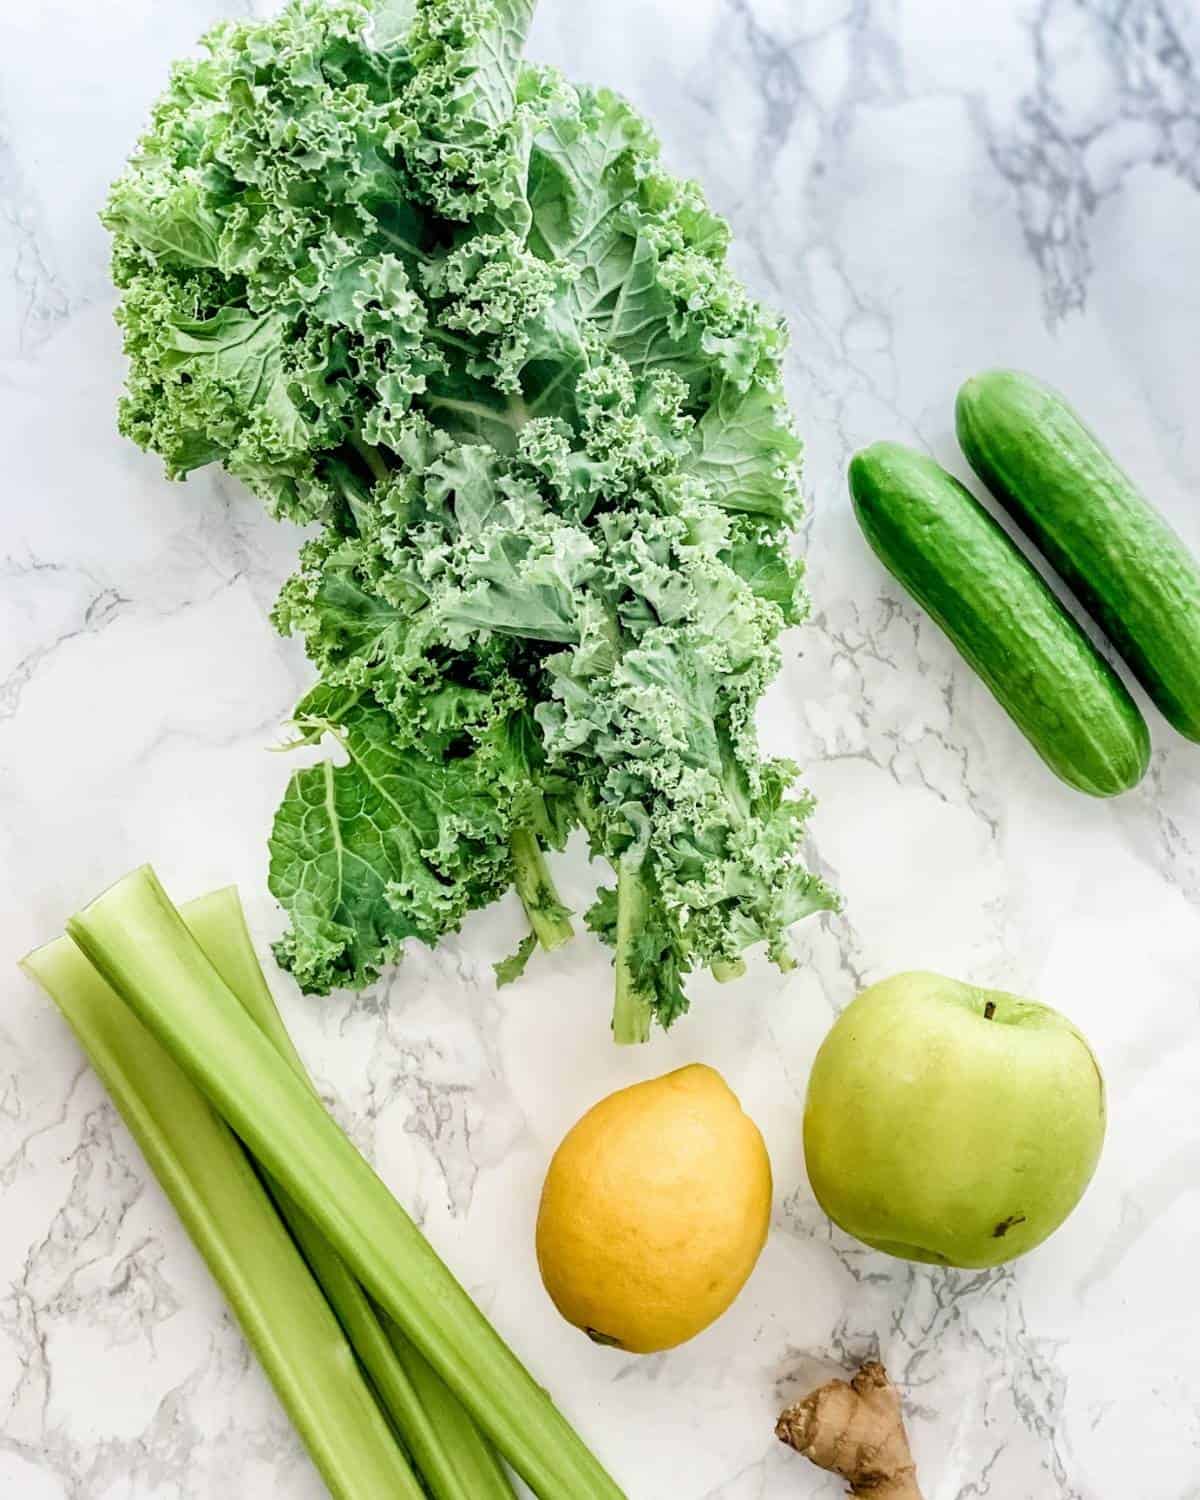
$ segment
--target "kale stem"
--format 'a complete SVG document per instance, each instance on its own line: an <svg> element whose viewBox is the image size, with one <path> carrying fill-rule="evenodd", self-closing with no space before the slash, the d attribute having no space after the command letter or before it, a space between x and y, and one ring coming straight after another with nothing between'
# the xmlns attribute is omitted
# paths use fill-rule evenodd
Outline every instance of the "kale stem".
<svg viewBox="0 0 1200 1500"><path fill-rule="evenodd" d="M711 972L715 980L720 983L727 983L742 978L746 972L746 965L744 960L740 958L732 959L716 959L711 966Z"/></svg>
<svg viewBox="0 0 1200 1500"><path fill-rule="evenodd" d="M367 443L358 434L352 434L349 439L350 444L363 460L372 475L378 481L385 482L391 478L391 471L379 449Z"/></svg>
<svg viewBox="0 0 1200 1500"><path fill-rule="evenodd" d="M649 902L649 895L639 867L622 859L617 870L617 930L615 968L616 983L612 1024L614 1042L627 1045L646 1042L649 1038L653 1011L651 999L637 981L631 960L633 946L646 918Z"/></svg>
<svg viewBox="0 0 1200 1500"><path fill-rule="evenodd" d="M435 325L430 325L425 331L426 336L436 341L457 349L473 357L478 353L477 346L468 339L463 337L459 337L448 331Z"/></svg>
<svg viewBox="0 0 1200 1500"><path fill-rule="evenodd" d="M575 936L569 911L558 895L536 835L530 829L518 828L511 835L510 843L514 867L514 882L532 928L541 946L548 951L554 951Z"/></svg>

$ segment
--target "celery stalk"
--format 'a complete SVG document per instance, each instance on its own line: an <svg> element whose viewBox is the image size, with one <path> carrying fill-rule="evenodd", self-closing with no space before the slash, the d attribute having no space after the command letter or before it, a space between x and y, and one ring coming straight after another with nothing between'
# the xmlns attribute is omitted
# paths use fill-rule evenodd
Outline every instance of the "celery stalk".
<svg viewBox="0 0 1200 1500"><path fill-rule="evenodd" d="M373 1383L378 1394L435 1500L514 1500L514 1492L502 1464L460 1403L385 1315L381 1315L308 1217L266 1173L268 1188ZM313 1094L312 1082L284 1024L261 969L236 889L230 886L180 907L185 923L230 990Z"/></svg>
<svg viewBox="0 0 1200 1500"><path fill-rule="evenodd" d="M404 1431L413 1453L439 1499L442 1493L431 1478L435 1473L447 1492L474 1500L514 1500L514 1491L506 1470L494 1449L484 1440L467 1412L445 1383L387 1315L376 1308L378 1321L385 1331L394 1355L405 1372L419 1403L419 1413L410 1413L406 1418Z"/></svg>
<svg viewBox="0 0 1200 1500"><path fill-rule="evenodd" d="M459 1401L411 1345L405 1349L399 1331L374 1305L313 1222L266 1173L270 1193L373 1384L376 1394L435 1500L514 1500L514 1491L501 1462Z"/></svg>
<svg viewBox="0 0 1200 1500"><path fill-rule="evenodd" d="M543 1500L619 1500L622 1492L476 1307L390 1192L239 1003L200 948L148 866L119 882L67 924L70 935L277 1181L313 1221L350 1271L442 1378L517 1472Z"/></svg>
<svg viewBox="0 0 1200 1500"><path fill-rule="evenodd" d="M69 939L62 938L29 955L21 965L58 1004L219 1285L328 1487L337 1500L423 1500L423 1493L375 1400L343 1332L233 1133L196 1087Z"/></svg>

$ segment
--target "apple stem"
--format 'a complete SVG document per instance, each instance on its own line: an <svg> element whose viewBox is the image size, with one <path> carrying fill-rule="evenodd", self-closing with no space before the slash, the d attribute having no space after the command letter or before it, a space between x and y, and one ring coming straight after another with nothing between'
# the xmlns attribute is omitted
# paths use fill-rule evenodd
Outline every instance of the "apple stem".
<svg viewBox="0 0 1200 1500"><path fill-rule="evenodd" d="M985 1003L984 1020L989 1020L993 1019L996 1009L996 1005L994 1001L989 1001Z"/></svg>

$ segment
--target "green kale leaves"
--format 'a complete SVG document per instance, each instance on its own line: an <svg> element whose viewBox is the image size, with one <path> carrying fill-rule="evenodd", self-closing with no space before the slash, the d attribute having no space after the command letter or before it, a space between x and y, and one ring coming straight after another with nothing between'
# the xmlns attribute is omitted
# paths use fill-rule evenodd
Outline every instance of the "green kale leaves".
<svg viewBox="0 0 1200 1500"><path fill-rule="evenodd" d="M119 419L124 433L163 456L172 477L219 461L279 515L320 526L274 610L279 629L302 636L320 679L295 712L302 740L333 745L338 759L295 773L272 832L270 885L291 919L278 956L311 992L369 983L412 937L431 944L515 886L531 932L497 977L517 979L536 946L556 948L573 930L544 860L578 828L615 873L585 920L616 951L615 1035L637 1041L686 1010L686 976L699 966L730 976L754 943L788 964L787 928L834 899L798 856L810 800L794 792L795 767L759 754L755 707L778 667L780 634L806 616L801 567L786 545L800 512L797 442L781 391L785 333L725 268L728 233L695 186L664 174L648 126L620 99L520 61L533 0L294 0L276 20L217 26L201 59L181 63L107 209L130 373Z"/></svg>

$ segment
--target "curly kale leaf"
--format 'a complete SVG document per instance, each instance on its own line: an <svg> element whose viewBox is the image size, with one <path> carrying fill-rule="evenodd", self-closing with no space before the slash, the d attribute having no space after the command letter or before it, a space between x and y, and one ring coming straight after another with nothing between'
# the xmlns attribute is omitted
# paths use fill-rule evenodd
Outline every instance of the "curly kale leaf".
<svg viewBox="0 0 1200 1500"><path fill-rule="evenodd" d="M380 965L397 957L404 939L414 937L431 944L458 927L467 911L495 900L511 883L503 805L495 798L488 769L475 757L440 757L397 746L388 714L353 697L341 702L336 692L320 688L305 701L301 723L308 734L331 734L346 755L345 765L324 764L296 772L277 815L271 848L271 886L292 915L292 928L280 945L280 957L307 989L321 994L341 985L360 985L375 977Z"/></svg>
<svg viewBox="0 0 1200 1500"><path fill-rule="evenodd" d="M530 932L523 938L515 951L507 957L494 963L493 967L498 988L515 982L523 976L530 960L538 945L536 933Z"/></svg>
<svg viewBox="0 0 1200 1500"><path fill-rule="evenodd" d="M295 0L274 20L217 26L201 59L181 63L107 209L130 372L120 425L178 476L215 461L252 487L275 514L320 525L274 610L278 628L301 636L321 679L296 712L303 740L333 742L342 759L295 774L272 834L271 886L292 919L279 956L311 990L367 983L412 937L431 944L511 886L524 903L532 935L497 973L514 979L533 949L562 943L572 930L544 857L579 827L617 875L586 919L615 952L617 1037L637 1040L686 1009L686 976L699 967L729 977L753 943L788 964L787 928L834 900L798 857L809 806L791 765L759 754L754 709L780 662L780 634L807 614L801 567L786 545L800 512L799 453L782 389L783 325L749 297L725 265L729 233L695 186L664 173L651 130L623 100L520 61L532 0Z"/></svg>

